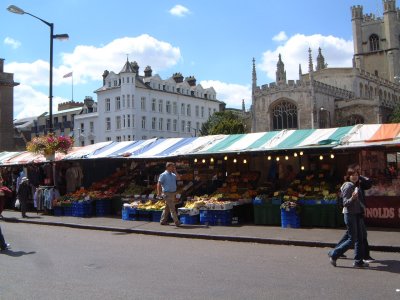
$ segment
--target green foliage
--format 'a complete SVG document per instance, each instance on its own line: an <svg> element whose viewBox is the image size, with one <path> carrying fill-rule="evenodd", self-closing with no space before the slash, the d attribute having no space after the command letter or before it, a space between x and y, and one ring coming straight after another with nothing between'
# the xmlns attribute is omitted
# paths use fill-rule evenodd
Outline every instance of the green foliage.
<svg viewBox="0 0 400 300"><path fill-rule="evenodd" d="M241 134L246 132L246 127L243 119L237 114L231 111L225 111L221 112L217 112L211 116L207 122L203 124L201 131L202 136L203 135L229 134Z"/></svg>
<svg viewBox="0 0 400 300"><path fill-rule="evenodd" d="M398 105L394 110L392 115L390 119L390 122L393 123L400 123L400 105Z"/></svg>

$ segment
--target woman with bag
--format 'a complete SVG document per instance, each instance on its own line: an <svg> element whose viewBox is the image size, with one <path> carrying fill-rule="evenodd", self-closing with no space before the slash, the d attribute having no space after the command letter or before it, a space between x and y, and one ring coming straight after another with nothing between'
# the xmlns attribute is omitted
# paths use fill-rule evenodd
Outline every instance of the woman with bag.
<svg viewBox="0 0 400 300"><path fill-rule="evenodd" d="M2 216L2 212L3 212L6 200L6 198L10 197L12 195L12 191L10 189L3 185L3 180L1 176L0 177L0 217L4 217Z"/></svg>
<svg viewBox="0 0 400 300"><path fill-rule="evenodd" d="M363 235L364 231L363 226L363 217L365 206L360 200L360 195L361 191L359 187L360 183L359 178L359 174L356 170L349 169L345 177L346 181L342 186L341 190L343 201L343 208L344 220L347 230L347 239L338 245L332 250L328 254L330 258L330 263L336 267L336 260L354 245L355 261L353 265L355 267L368 267L369 265L363 261L364 255L364 244L363 246L364 239Z"/></svg>

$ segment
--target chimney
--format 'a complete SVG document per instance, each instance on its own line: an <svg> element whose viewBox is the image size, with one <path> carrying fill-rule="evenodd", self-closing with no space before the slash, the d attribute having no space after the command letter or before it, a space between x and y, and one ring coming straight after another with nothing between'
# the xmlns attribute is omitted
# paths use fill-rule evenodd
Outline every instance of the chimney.
<svg viewBox="0 0 400 300"><path fill-rule="evenodd" d="M151 77L152 75L152 70L150 66L146 66L145 70L144 71L145 77Z"/></svg>
<svg viewBox="0 0 400 300"><path fill-rule="evenodd" d="M103 76L103 86L105 86L105 80L108 75L109 75L109 71L107 70L106 69L103 73L102 78Z"/></svg>
<svg viewBox="0 0 400 300"><path fill-rule="evenodd" d="M2 58L0 58L0 73L3 73L4 71L4 59Z"/></svg>
<svg viewBox="0 0 400 300"><path fill-rule="evenodd" d="M174 79L176 83L181 83L183 82L183 78L182 74L178 72L179 73L174 73L173 75L173 79Z"/></svg>
<svg viewBox="0 0 400 300"><path fill-rule="evenodd" d="M190 86L196 86L196 80L194 76L190 76L185 78L187 79L186 80Z"/></svg>

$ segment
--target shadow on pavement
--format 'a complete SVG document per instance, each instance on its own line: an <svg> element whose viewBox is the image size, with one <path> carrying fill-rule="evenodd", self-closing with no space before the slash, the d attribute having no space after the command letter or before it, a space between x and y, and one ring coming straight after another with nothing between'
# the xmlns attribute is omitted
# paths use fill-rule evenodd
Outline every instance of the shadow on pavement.
<svg viewBox="0 0 400 300"><path fill-rule="evenodd" d="M370 269L378 271L381 271L393 273L400 274L400 261L394 260L378 260L373 263L370 264Z"/></svg>
<svg viewBox="0 0 400 300"><path fill-rule="evenodd" d="M13 257L20 257L24 255L27 255L34 254L37 252L35 251L28 252L22 251L16 251L10 250L6 250L1 252L0 253L1 254Z"/></svg>

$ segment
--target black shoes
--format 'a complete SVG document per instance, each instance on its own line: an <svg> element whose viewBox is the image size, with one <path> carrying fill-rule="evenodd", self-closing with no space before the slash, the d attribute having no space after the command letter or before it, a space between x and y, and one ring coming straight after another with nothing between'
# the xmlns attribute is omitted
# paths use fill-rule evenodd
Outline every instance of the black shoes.
<svg viewBox="0 0 400 300"><path fill-rule="evenodd" d="M330 258L330 264L335 267L337 266L336 261L336 259L333 259L331 256Z"/></svg>
<svg viewBox="0 0 400 300"><path fill-rule="evenodd" d="M353 263L353 267L358 268L365 268L369 267L369 264L363 261L361 262L355 262Z"/></svg>
<svg viewBox="0 0 400 300"><path fill-rule="evenodd" d="M363 260L365 264L366 263L370 263L375 261L375 259L370 256L368 257Z"/></svg>
<svg viewBox="0 0 400 300"><path fill-rule="evenodd" d="M5 244L5 246L0 248L0 251L5 251L9 249L10 249L10 244Z"/></svg>

